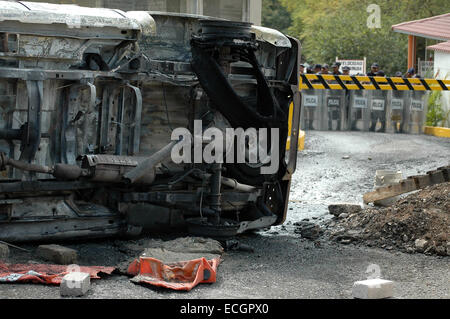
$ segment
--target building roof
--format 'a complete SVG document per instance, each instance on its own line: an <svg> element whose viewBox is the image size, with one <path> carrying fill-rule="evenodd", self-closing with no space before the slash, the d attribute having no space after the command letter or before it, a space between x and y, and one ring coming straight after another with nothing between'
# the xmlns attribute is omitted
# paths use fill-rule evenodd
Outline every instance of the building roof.
<svg viewBox="0 0 450 319"><path fill-rule="evenodd" d="M450 40L450 13L432 17L419 20L412 21L406 22L392 26L392 29L396 32L432 39L446 41Z"/></svg>
<svg viewBox="0 0 450 319"><path fill-rule="evenodd" d="M444 42L433 45L427 47L428 50L438 51L443 52L450 53L450 41L446 42Z"/></svg>

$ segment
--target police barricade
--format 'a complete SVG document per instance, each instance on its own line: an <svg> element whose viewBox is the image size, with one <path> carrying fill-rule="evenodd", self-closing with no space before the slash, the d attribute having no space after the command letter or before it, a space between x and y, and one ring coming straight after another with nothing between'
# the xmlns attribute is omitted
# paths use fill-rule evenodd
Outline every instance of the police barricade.
<svg viewBox="0 0 450 319"><path fill-rule="evenodd" d="M334 131L339 131L347 129L347 121L346 98L346 90L326 90L324 95L322 109L323 119L322 126L325 130Z"/></svg>
<svg viewBox="0 0 450 319"><path fill-rule="evenodd" d="M386 115L387 95L388 91L380 91L377 90L373 91L368 91L368 99L370 111L370 122L369 131L376 132L386 132Z"/></svg>
<svg viewBox="0 0 450 319"><path fill-rule="evenodd" d="M407 108L409 115L407 118L408 120L408 124L407 133L414 134L420 134L424 132L424 128L426 120L427 107L428 97L429 96L428 92L422 91L410 91Z"/></svg>
<svg viewBox="0 0 450 319"><path fill-rule="evenodd" d="M406 128L407 116L406 106L408 102L409 96L409 91L389 91L388 94L387 104L386 111L386 133L404 133Z"/></svg>
<svg viewBox="0 0 450 319"><path fill-rule="evenodd" d="M322 112L323 108L323 100L324 90L302 90L302 105L301 128L304 130L322 130L326 129L323 125L323 116Z"/></svg>
<svg viewBox="0 0 450 319"><path fill-rule="evenodd" d="M348 125L348 129L356 131L369 131L370 123L370 110L368 100L368 91L362 90L354 90L349 92L350 95L349 100Z"/></svg>

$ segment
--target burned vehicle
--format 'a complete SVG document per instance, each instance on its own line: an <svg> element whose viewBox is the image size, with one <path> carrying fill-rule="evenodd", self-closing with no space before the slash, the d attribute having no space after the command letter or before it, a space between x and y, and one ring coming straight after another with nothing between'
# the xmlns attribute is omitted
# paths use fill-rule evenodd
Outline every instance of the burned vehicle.
<svg viewBox="0 0 450 319"><path fill-rule="evenodd" d="M298 41L273 30L245 23L200 16L154 12L125 12L118 10L41 3L0 1L0 240L12 242L88 238L139 234L144 230L155 231L173 227L183 227L194 234L216 237L232 236L248 230L265 228L285 222L291 176L295 172L300 108L298 84L300 46ZM179 127L193 134L193 139L201 141L192 146L192 154L184 148L183 156L194 157L196 149L202 153L213 139L203 134L212 127L224 132L230 128L246 130L250 128L278 130L276 143L271 142L271 155L279 164L274 172L261 175L261 169L271 164L261 160L238 162L174 161L174 149L190 139L173 135ZM286 152L290 104L293 112L290 152ZM245 138L222 150L227 155L249 141Z"/></svg>

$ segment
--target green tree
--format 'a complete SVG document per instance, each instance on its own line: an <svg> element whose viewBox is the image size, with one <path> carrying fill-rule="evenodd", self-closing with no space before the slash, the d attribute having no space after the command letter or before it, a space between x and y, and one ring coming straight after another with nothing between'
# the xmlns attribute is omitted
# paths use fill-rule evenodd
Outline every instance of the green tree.
<svg viewBox="0 0 450 319"><path fill-rule="evenodd" d="M284 6L280 2L280 0L263 0L262 5L262 25L266 27L275 29L281 31L279 32L287 33L288 29L292 25L292 20L290 14Z"/></svg>
<svg viewBox="0 0 450 319"><path fill-rule="evenodd" d="M392 31L391 25L450 12L450 1L432 0L404 0L400 1L382 0L279 0L292 16L292 23L287 33L300 39L303 49L303 54L308 62L319 63L330 63L335 60L336 56L347 59L360 59L367 57L369 66L372 62L378 62L383 70L389 75L399 71L405 72L407 59L407 36ZM380 6L381 28L368 28L367 23L370 13L366 11L370 4L376 4Z"/></svg>

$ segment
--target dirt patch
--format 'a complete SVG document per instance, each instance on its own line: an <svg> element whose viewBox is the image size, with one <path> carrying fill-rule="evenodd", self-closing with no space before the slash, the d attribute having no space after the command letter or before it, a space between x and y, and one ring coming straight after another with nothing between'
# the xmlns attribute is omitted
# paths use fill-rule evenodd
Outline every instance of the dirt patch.
<svg viewBox="0 0 450 319"><path fill-rule="evenodd" d="M331 239L344 244L352 243L360 243L389 250L396 249L410 253L415 252L445 256L450 255L450 183L445 183L427 188L410 195L398 201L390 207L384 208L368 208L358 213L350 214L345 218L336 218L328 222L326 226L328 229L327 233Z"/></svg>

